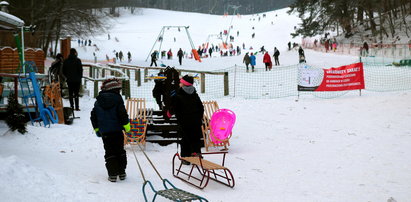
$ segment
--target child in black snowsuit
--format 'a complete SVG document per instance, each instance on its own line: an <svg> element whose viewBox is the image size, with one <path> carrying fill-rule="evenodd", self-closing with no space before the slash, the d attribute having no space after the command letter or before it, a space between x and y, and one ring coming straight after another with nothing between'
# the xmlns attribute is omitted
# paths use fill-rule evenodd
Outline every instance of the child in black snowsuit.
<svg viewBox="0 0 411 202"><path fill-rule="evenodd" d="M152 91L153 97L155 98L156 102L158 105L160 110L163 110L163 107L162 96L164 96L164 79L160 79L154 79L155 83L155 85ZM163 77L164 76L164 72L161 70L158 74L159 77Z"/></svg>
<svg viewBox="0 0 411 202"><path fill-rule="evenodd" d="M172 104L174 108L174 112L181 130L182 135L181 144L181 157L187 157L199 155L201 154L201 144L202 130L201 128L204 109L202 102L199 97L193 85L194 79L190 76L186 75L180 79L180 87L172 98ZM189 162L182 162L185 164L189 164Z"/></svg>
<svg viewBox="0 0 411 202"><path fill-rule="evenodd" d="M126 132L130 131L130 127L129 118L122 98L120 94L120 91L122 87L121 83L118 79L112 78L104 81L96 101L90 117L93 127L98 137L102 137L105 151L105 156L106 167L109 175L108 180L115 183L118 175L121 181L126 178L126 172L125 172L127 161L126 151L124 149L124 136L122 131L125 130Z"/></svg>

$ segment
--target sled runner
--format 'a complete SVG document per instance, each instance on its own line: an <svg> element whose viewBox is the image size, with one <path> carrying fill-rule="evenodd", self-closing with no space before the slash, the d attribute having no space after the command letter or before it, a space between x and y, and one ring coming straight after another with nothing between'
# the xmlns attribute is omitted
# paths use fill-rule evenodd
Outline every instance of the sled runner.
<svg viewBox="0 0 411 202"><path fill-rule="evenodd" d="M146 140L147 118L146 114L147 114L146 108L145 99L141 98L129 98L126 102L126 109L130 119L130 131L125 134L127 137L124 142L125 145L130 143L131 144L140 144L145 145Z"/></svg>
<svg viewBox="0 0 411 202"><path fill-rule="evenodd" d="M173 185L169 180L162 178L160 174L150 159L141 147L141 146L137 144L140 150L144 155L161 180L164 188L164 190L156 190L150 181L146 179L140 164L138 160L132 145L131 146L132 151L136 161L142 177L144 181L142 189L144 198L146 202L148 201L146 191L147 184L154 193L154 195L152 201L154 202L158 195L173 201L179 202L188 201L193 201L208 202L208 200L202 197L197 195L180 189Z"/></svg>
<svg viewBox="0 0 411 202"><path fill-rule="evenodd" d="M230 170L224 166L225 161L225 157L228 152L213 152L209 153L202 153L201 155L219 154L223 154L221 165L212 162L204 159L202 156L182 157L177 153L173 156L173 162L172 171L174 176L188 183L201 189L207 186L210 179L230 187L234 187L235 183L234 178ZM183 160L190 162L191 166L183 166Z"/></svg>

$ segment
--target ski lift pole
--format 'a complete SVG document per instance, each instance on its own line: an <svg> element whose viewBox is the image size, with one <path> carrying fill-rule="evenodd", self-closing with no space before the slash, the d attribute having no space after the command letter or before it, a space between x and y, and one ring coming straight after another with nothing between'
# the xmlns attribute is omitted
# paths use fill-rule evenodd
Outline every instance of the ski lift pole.
<svg viewBox="0 0 411 202"><path fill-rule="evenodd" d="M153 50L157 42L157 40L158 40L161 35L162 37L163 30L164 32L164 27L163 27L155 41L147 57L145 61L147 61L151 54L151 53Z"/></svg>
<svg viewBox="0 0 411 202"><path fill-rule="evenodd" d="M191 37L188 31L189 26L188 28L187 26L185 27L184 27L186 31L190 44L193 50L194 48L195 50L195 47Z"/></svg>
<svg viewBox="0 0 411 202"><path fill-rule="evenodd" d="M164 34L165 30L164 32L164 27L163 27L161 36L159 37L161 37L159 49L158 53L161 54L161 51L162 43L164 39Z"/></svg>

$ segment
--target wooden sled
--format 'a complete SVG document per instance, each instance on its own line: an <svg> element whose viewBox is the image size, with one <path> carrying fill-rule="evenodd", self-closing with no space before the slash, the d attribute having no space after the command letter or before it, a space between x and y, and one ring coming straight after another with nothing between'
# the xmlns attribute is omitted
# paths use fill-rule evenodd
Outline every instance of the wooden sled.
<svg viewBox="0 0 411 202"><path fill-rule="evenodd" d="M209 153L202 153L202 155L217 154L223 154L222 161L221 165L205 160L202 156L188 157L181 157L177 152L173 158L173 163L172 170L174 177L178 178L188 183L201 189L207 186L210 179L230 187L234 187L235 183L234 178L231 172L228 168L224 167L225 159L227 152L213 152ZM188 161L192 164L188 166L183 166L182 160Z"/></svg>
<svg viewBox="0 0 411 202"><path fill-rule="evenodd" d="M129 132L125 133L124 144L124 145L129 144L141 144L145 146L146 140L147 119L146 112L147 114L145 99L141 98L129 98L126 102L126 109L130 119L130 123L131 129Z"/></svg>
<svg viewBox="0 0 411 202"><path fill-rule="evenodd" d="M229 140L231 136L231 135L225 140L219 140L219 143L214 143L209 136L214 134L211 134L210 125L210 121L213 114L213 113L219 109L219 107L216 101L204 101L203 104L204 108L204 112L202 130L204 142L204 146L207 152L209 151L209 147L223 147L222 151L223 150L228 150L228 146L230 145ZM217 139L219 138L215 138L213 139Z"/></svg>
<svg viewBox="0 0 411 202"><path fill-rule="evenodd" d="M63 108L63 103L61 95L60 84L59 82L54 82L49 85L46 86L44 92L44 103L46 103L52 106L57 113L58 119L58 123L61 124L65 123Z"/></svg>

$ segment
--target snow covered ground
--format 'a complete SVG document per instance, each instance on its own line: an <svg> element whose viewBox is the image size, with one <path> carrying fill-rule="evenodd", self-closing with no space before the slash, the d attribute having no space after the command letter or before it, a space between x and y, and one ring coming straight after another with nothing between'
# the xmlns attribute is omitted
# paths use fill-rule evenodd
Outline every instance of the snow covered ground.
<svg viewBox="0 0 411 202"><path fill-rule="evenodd" d="M279 201L290 202L301 201L324 202L369 201L376 202L388 200L402 202L411 201L411 132L409 124L411 118L410 91L375 93L364 91L361 97L354 93L335 99L321 99L308 96L295 101L295 97L277 99L253 100L234 98L217 99L219 107L233 110L238 115L225 165L233 172L236 184L233 189L211 181L203 191L173 177L171 173L171 160L177 149L176 143L165 147L148 143L146 151L163 177L168 179L179 188L200 195L211 201ZM89 119L94 99L89 97L82 97L80 106L82 111L75 114L81 119L75 119L73 125L54 125L49 128L28 125L28 134L23 135L8 131L4 121L0 123L0 148L0 196L2 201L144 201L141 189L143 183L130 146L126 147L128 157L127 180L114 183L109 182L104 164L104 151L102 142L93 132ZM97 55L103 57L114 50L132 51L134 65L150 65L144 61L162 25L189 25L193 39L197 45L209 35L229 27L231 18L201 14L145 9L138 16L124 15L110 31L112 40L107 40L107 33L94 38L100 49ZM280 49L282 65L296 64L298 53L285 51L287 42L292 40L289 35L299 20L294 16L287 16L283 10L268 13L260 22L251 20L254 16L244 16L233 19L234 31L238 27L240 31L239 43L257 48L263 45L270 51L276 46ZM242 62L242 56L206 59L201 63L185 59L182 68L211 70L229 67ZM356 57L319 53L307 51L306 55L311 65L328 67L354 63ZM158 177L140 152L136 152L147 178L159 189L161 185ZM91 47L79 48L79 55L83 60L92 59ZM178 46L171 42L162 45L176 50ZM251 40L252 26L256 29L256 39ZM177 65L177 60L164 60L166 64ZM258 66L262 67L262 58L258 58ZM114 42L113 37L118 37L119 42ZM77 42L73 41L74 48Z"/></svg>

